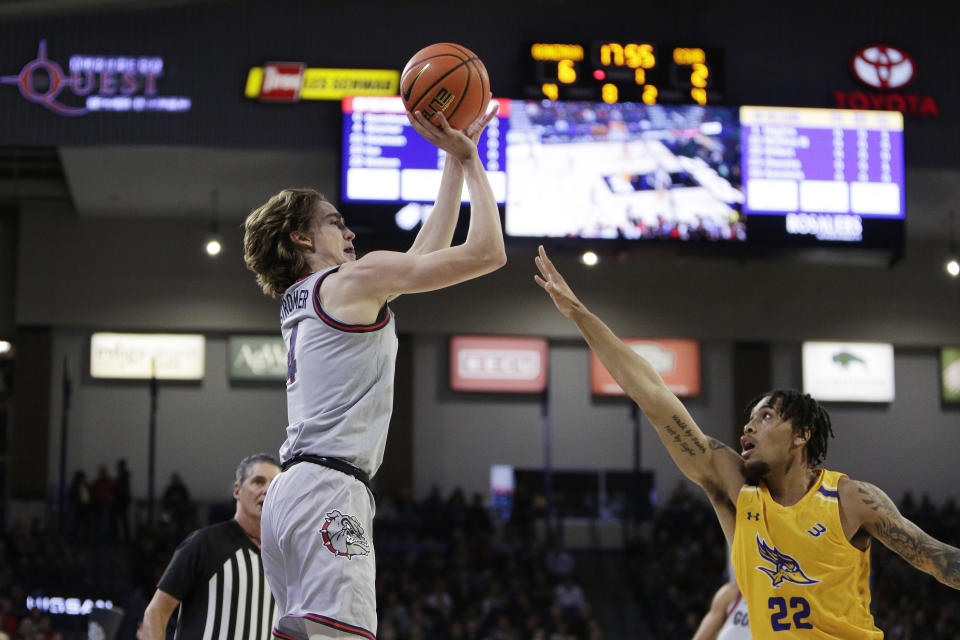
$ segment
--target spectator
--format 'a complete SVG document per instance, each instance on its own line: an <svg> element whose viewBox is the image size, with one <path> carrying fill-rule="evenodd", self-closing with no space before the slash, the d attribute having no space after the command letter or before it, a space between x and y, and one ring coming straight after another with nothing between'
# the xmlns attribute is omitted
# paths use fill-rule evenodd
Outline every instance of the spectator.
<svg viewBox="0 0 960 640"><path fill-rule="evenodd" d="M447 520L447 528L452 529L462 528L466 519L467 504L462 489L457 486L452 492L445 506L445 517Z"/></svg>
<svg viewBox="0 0 960 640"><path fill-rule="evenodd" d="M569 574L565 574L555 589L555 597L554 601L555 605L559 607L564 618L569 623L578 622L585 617L586 598L581 587L573 581L573 577Z"/></svg>
<svg viewBox="0 0 960 640"><path fill-rule="evenodd" d="M185 527L191 515L190 495L178 472L173 472L170 481L163 493L161 500L161 504L163 511L163 519L173 524L178 536Z"/></svg>
<svg viewBox="0 0 960 640"><path fill-rule="evenodd" d="M71 514L71 521L70 532L73 537L79 540L87 540L90 532L90 523L92 511L92 497L90 487L87 481L85 473L81 470L77 470L74 474L68 493L68 508Z"/></svg>
<svg viewBox="0 0 960 640"><path fill-rule="evenodd" d="M464 527L468 536L472 536L489 535L493 529L492 523L489 515L483 503L483 499L482 495L478 493L474 493L472 497L472 501L466 512L464 520Z"/></svg>
<svg viewBox="0 0 960 640"><path fill-rule="evenodd" d="M546 558L547 566L554 577L561 578L571 573L574 568L574 559L570 552L554 541L551 546Z"/></svg>
<svg viewBox="0 0 960 640"><path fill-rule="evenodd" d="M13 611L13 607L11 599L6 596L0 599L0 629L11 637L16 637L18 629L18 621Z"/></svg>
<svg viewBox="0 0 960 640"><path fill-rule="evenodd" d="M443 615L453 607L453 601L452 597L447 590L445 581L441 578L435 578L434 583L433 590L426 596L425 601L426 607L435 614Z"/></svg>
<svg viewBox="0 0 960 640"><path fill-rule="evenodd" d="M424 538L439 539L446 530L445 511L445 507L439 486L433 486L428 497L420 506L421 534Z"/></svg>
<svg viewBox="0 0 960 640"><path fill-rule="evenodd" d="M92 503L98 536L108 536L110 532L110 518L114 495L115 480L109 476L106 465L101 464L98 468L98 474L91 486Z"/></svg>
<svg viewBox="0 0 960 640"><path fill-rule="evenodd" d="M510 540L523 544L534 539L534 512L533 497L525 484L520 482L515 492L509 519L509 531L512 535Z"/></svg>
<svg viewBox="0 0 960 640"><path fill-rule="evenodd" d="M43 615L39 608L34 607L19 623L19 637L23 640L39 640L39 636L41 629L41 622Z"/></svg>
<svg viewBox="0 0 960 640"><path fill-rule="evenodd" d="M117 464L117 473L115 481L111 514L111 522L115 538L120 541L128 541L130 537L129 508L131 501L130 474L125 459L118 459Z"/></svg>

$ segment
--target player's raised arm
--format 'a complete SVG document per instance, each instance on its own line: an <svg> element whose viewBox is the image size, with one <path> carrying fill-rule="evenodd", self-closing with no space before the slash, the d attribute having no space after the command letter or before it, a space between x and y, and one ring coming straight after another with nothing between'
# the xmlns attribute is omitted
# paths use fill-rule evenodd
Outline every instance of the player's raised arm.
<svg viewBox="0 0 960 640"><path fill-rule="evenodd" d="M415 293L440 289L492 272L505 264L506 257L499 213L493 193L480 160L475 141L463 132L452 129L441 114L437 114L438 125L432 124L418 111L411 116L411 121L418 132L462 165L470 197L470 219L466 240L462 244L421 254L401 253L386 251L372 252L341 270L345 283L352 291L354 297L387 300L405 293Z"/></svg>
<svg viewBox="0 0 960 640"><path fill-rule="evenodd" d="M447 155L442 173L440 189L434 206L417 235L413 244L407 253L414 254L424 254L451 246L460 210L464 171L462 164L457 158ZM488 114L472 123L464 132L476 145L482 132L497 113L497 105L495 102Z"/></svg>
<svg viewBox="0 0 960 640"><path fill-rule="evenodd" d="M655 428L661 440L680 469L688 478L700 485L712 496L720 498L735 496L743 482L741 458L736 452L702 432L678 398L672 393L652 366L624 343L594 314L576 297L541 246L535 262L542 276L535 276L535 280L551 297L560 312L573 321L597 357L627 394L636 402Z"/></svg>
<svg viewBox="0 0 960 640"><path fill-rule="evenodd" d="M901 514L890 498L879 488L869 483L843 478L839 484L839 489L845 524L855 531L862 528L916 568L932 576L944 584L960 590L960 549L937 540Z"/></svg>

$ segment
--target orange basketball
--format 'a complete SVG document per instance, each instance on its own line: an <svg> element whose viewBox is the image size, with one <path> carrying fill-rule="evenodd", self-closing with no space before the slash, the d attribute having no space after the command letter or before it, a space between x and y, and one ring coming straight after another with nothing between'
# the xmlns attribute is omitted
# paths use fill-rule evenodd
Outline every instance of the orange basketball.
<svg viewBox="0 0 960 640"><path fill-rule="evenodd" d="M490 84L488 74L482 61L471 51L465 47L451 43L438 43L423 48L412 57L403 69L400 79L400 92L405 108L410 112L421 111L431 122L435 122L436 113L442 112L453 129L464 129L486 111L488 105Z"/></svg>

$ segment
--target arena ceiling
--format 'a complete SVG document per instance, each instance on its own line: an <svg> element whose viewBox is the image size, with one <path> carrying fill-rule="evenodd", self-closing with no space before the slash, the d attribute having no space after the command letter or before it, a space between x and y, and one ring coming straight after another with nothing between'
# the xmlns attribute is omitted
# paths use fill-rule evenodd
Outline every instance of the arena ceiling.
<svg viewBox="0 0 960 640"><path fill-rule="evenodd" d="M312 186L336 197L339 189L339 158L335 149L301 150L230 149L177 146L75 146L54 148L0 147L0 204L15 204L28 200L64 201L80 216L118 216L210 219L214 191L217 195L217 216L226 221L243 219L247 212L277 190L290 186ZM947 241L950 235L951 209L955 209L957 171L937 168L912 168L907 171L908 206L907 211L907 240ZM91 11L132 11L195 4L228 3L237 0L8 0L0 4L0 23Z"/></svg>

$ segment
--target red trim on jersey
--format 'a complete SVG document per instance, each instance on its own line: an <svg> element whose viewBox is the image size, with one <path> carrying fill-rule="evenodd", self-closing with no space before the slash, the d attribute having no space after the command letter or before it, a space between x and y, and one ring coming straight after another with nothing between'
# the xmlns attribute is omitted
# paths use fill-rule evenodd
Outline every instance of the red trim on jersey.
<svg viewBox="0 0 960 640"><path fill-rule="evenodd" d="M324 312L319 301L319 288L324 279L331 274L339 270L339 266L328 271L318 278L313 291L313 303L315 311L323 322L336 329L346 332L367 332L379 330L388 324L391 314L389 307L385 305L382 307L378 315L379 319L372 324L349 324L343 323L333 318Z"/></svg>
<svg viewBox="0 0 960 640"><path fill-rule="evenodd" d="M369 640L377 640L374 633L361 627L353 625L325 616L317 614L308 613L289 617L295 617L304 618L317 623L349 633L360 636Z"/></svg>
<svg viewBox="0 0 960 640"><path fill-rule="evenodd" d="M280 638L284 640L297 640L297 639L291 636L286 635L280 632L276 629L274 629L272 633L274 637Z"/></svg>
<svg viewBox="0 0 960 640"><path fill-rule="evenodd" d="M736 599L733 603L729 608L726 614L725 621L726 622L734 612L742 599L742 593L738 591L738 594Z"/></svg>

